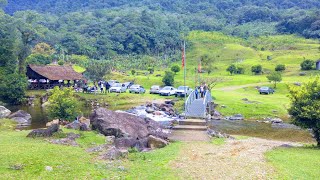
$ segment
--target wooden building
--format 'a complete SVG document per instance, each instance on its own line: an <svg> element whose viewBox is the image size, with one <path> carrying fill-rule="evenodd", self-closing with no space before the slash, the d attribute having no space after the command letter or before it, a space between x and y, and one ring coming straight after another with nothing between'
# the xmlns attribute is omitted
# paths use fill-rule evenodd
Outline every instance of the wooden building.
<svg viewBox="0 0 320 180"><path fill-rule="evenodd" d="M28 65L27 68L27 76L29 80L29 89L51 89L56 86L65 86L69 87L77 81L80 80L84 80L83 76L81 73L77 73L71 66L49 65L44 66L38 65Z"/></svg>

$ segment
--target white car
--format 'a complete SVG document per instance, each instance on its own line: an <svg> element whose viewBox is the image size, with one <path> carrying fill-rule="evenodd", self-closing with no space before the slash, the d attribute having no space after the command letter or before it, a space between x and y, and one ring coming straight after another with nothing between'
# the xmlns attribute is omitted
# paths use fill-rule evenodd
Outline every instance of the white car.
<svg viewBox="0 0 320 180"><path fill-rule="evenodd" d="M109 80L108 83L111 87L112 86L117 83L120 83L116 80Z"/></svg>
<svg viewBox="0 0 320 180"><path fill-rule="evenodd" d="M175 88L171 86L166 86L160 90L159 93L160 95L164 95L169 96L174 95L176 92L176 88Z"/></svg>
<svg viewBox="0 0 320 180"><path fill-rule="evenodd" d="M176 91L175 97L176 96L177 98L177 96L181 97L188 96L190 93L191 95L192 89L190 87L186 86L179 86L177 90Z"/></svg>
<svg viewBox="0 0 320 180"><path fill-rule="evenodd" d="M110 89L109 90L110 92L114 92L119 93L126 92L127 89L124 84L118 83L114 83Z"/></svg>

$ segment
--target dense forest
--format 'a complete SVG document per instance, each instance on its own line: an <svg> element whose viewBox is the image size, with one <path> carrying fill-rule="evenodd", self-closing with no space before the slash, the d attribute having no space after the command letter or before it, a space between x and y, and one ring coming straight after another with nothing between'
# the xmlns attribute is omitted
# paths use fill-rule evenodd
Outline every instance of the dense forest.
<svg viewBox="0 0 320 180"><path fill-rule="evenodd" d="M8 0L8 4L4 7L4 11L16 19L20 19L36 28L43 34L37 39L55 46L68 54L85 55L97 59L105 59L116 55L127 54L170 55L180 48L180 41L184 33L192 30L215 31L221 31L227 34L244 37L276 34L281 33L296 33L308 38L320 38L320 18L319 14L320 2L316 0L272 0L268 1L260 0L203 0L199 1L189 0L164 0L160 1L152 0L37 0Z"/></svg>

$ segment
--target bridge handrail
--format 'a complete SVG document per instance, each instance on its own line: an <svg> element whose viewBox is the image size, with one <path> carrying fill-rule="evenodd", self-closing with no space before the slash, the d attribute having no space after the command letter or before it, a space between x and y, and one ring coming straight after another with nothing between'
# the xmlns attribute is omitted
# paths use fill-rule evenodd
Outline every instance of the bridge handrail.
<svg viewBox="0 0 320 180"><path fill-rule="evenodd" d="M191 103L192 105L192 103L196 98L195 91L194 89L188 97L185 103L185 110L186 112L184 113L188 112L189 108L188 108Z"/></svg>
<svg viewBox="0 0 320 180"><path fill-rule="evenodd" d="M204 111L203 113L205 118L206 115L206 108L207 104L212 102L212 99L211 92L208 90L205 91L205 96L203 101Z"/></svg>

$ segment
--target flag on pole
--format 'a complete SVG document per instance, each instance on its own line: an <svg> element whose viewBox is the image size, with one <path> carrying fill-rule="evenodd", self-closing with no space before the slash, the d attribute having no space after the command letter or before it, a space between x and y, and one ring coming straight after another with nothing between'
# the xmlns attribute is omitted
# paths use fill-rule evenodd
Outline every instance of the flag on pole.
<svg viewBox="0 0 320 180"><path fill-rule="evenodd" d="M182 68L184 68L185 64L185 57L184 52L184 48L182 48Z"/></svg>
<svg viewBox="0 0 320 180"><path fill-rule="evenodd" d="M198 72L201 73L201 61L199 61L198 66Z"/></svg>

